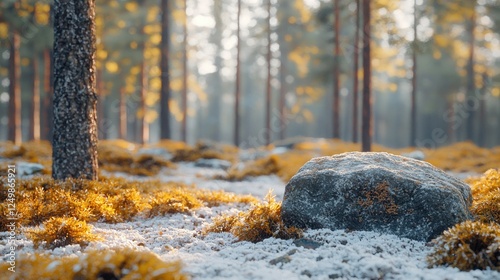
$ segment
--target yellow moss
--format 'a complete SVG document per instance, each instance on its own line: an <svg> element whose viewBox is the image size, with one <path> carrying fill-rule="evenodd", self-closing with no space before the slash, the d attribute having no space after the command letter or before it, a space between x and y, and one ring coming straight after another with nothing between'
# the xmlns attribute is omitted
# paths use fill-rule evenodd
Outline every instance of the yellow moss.
<svg viewBox="0 0 500 280"><path fill-rule="evenodd" d="M500 171L493 169L486 171L481 178L470 181L473 198L473 203L471 207L471 212L476 215L479 220L486 222L495 222L500 225Z"/></svg>
<svg viewBox="0 0 500 280"><path fill-rule="evenodd" d="M98 155L99 167L103 170L110 172L125 172L133 175L146 176L153 176L159 173L162 168L165 167L174 168L175 164L156 156L150 155L144 155L134 156L132 150L122 147L125 145L113 145L113 143L104 142L99 144L98 149Z"/></svg>
<svg viewBox="0 0 500 280"><path fill-rule="evenodd" d="M424 150L426 155L426 161L441 169L459 172L468 172L472 171L482 173L492 168L497 168L500 161L500 149L492 149L490 150L478 147L470 142L460 142L452 145L431 150L428 149Z"/></svg>
<svg viewBox="0 0 500 280"><path fill-rule="evenodd" d="M222 144L211 144L201 141L194 147L190 147L188 146L182 149L179 149L174 152L174 156L172 161L176 162L185 161L189 162L196 161L200 159L217 159L226 160L232 162L237 161L238 157L238 148L234 146Z"/></svg>
<svg viewBox="0 0 500 280"><path fill-rule="evenodd" d="M230 193L222 191L218 191L196 190L195 194L198 199L204 202L206 206L211 207L218 206L222 204L236 203L249 204L256 203L259 201L254 196L248 195L237 195L233 193Z"/></svg>
<svg viewBox="0 0 500 280"><path fill-rule="evenodd" d="M18 181L18 199L16 203L18 212L22 215L18 221L23 226L29 225L34 226L44 222L53 217L72 217L84 222L94 222L101 221L111 223L127 221L141 214L156 215L164 215L168 213L184 213L205 205L210 207L227 203L250 203L256 200L254 197L237 195L220 191L202 190L195 187L177 183L162 183L158 181L149 181L139 182L116 178L101 177L98 181L93 181L78 179L70 179L63 181L54 181L51 177L42 176L27 180L23 179ZM5 201L7 192L0 192L0 201ZM5 225L0 222L0 230L5 230ZM5 209L5 203L0 204L0 210Z"/></svg>
<svg viewBox="0 0 500 280"><path fill-rule="evenodd" d="M92 226L88 225L86 222L77 220L76 218L64 218L52 217L48 221L44 222L42 227L32 230L27 230L26 233L29 238L33 240L34 245L36 248L43 244L45 248L49 248L51 249L72 244L79 244L85 246L87 242L100 239L97 236L91 233Z"/></svg>
<svg viewBox="0 0 500 280"><path fill-rule="evenodd" d="M51 144L47 141L29 141L21 144L21 146L16 146L11 142L1 142L0 145L3 149L3 152L0 153L0 156L11 159L14 161L24 161L42 164L45 167L41 174L51 174L52 156L52 149ZM1 165L0 170L0 175L6 174L6 166Z"/></svg>
<svg viewBox="0 0 500 280"><path fill-rule="evenodd" d="M244 178L275 174L280 170L279 163L279 159L277 155L273 155L268 157L262 158L246 164L245 169L232 168L228 170L227 175L223 179L234 181L240 181L246 179Z"/></svg>
<svg viewBox="0 0 500 280"><path fill-rule="evenodd" d="M166 140L161 140L157 143L150 146L154 148L162 148L166 150L171 153L174 153L179 150L183 150L189 148L189 144L188 146L185 142L171 140L165 139Z"/></svg>
<svg viewBox="0 0 500 280"><path fill-rule="evenodd" d="M12 145L5 145L5 150L0 154L4 157L12 159L17 158L21 158L24 160L31 162L37 162L41 158L50 158L52 155L52 149L51 144L47 141L29 141L21 144L21 146L19 147Z"/></svg>
<svg viewBox="0 0 500 280"><path fill-rule="evenodd" d="M94 251L88 252L79 257L71 256L61 258L38 254L30 255L24 255L19 257L19 268L9 279L17 280L32 279L65 280L70 280L79 279L83 280L106 279L121 279L126 280L139 279L162 280L181 280L188 279L188 276L182 272L182 265L179 261L171 262L164 262L156 254L149 252L140 252L129 249L116 249L118 250ZM7 271L9 263L2 263L0 267L3 271Z"/></svg>
<svg viewBox="0 0 500 280"><path fill-rule="evenodd" d="M149 214L149 216L153 216L169 214L174 213L184 213L202 206L202 202L199 200L191 193L181 189L174 189L169 191L163 191L155 193L151 199L150 203L151 207Z"/></svg>
<svg viewBox="0 0 500 280"><path fill-rule="evenodd" d="M281 203L276 202L273 196L272 197L269 193L266 198L267 202L263 203L255 204L251 209L245 212L240 212L239 214L230 216L224 216L214 219L214 223L203 230L204 235L210 232L230 232L236 236L239 241L259 242L267 238L273 237L283 239L301 238L302 232L299 228L285 226L281 218Z"/></svg>
<svg viewBox="0 0 500 280"><path fill-rule="evenodd" d="M434 251L428 256L428 262L431 267L436 266L452 266L464 271L468 271L476 269L490 269L500 271L500 226L494 223L488 224L478 222L466 221L444 232L441 236L434 240L435 246Z"/></svg>

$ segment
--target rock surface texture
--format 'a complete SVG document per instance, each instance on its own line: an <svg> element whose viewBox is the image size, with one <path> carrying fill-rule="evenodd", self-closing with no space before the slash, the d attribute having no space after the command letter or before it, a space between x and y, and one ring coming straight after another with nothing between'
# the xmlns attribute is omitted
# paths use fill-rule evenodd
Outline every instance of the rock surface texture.
<svg viewBox="0 0 500 280"><path fill-rule="evenodd" d="M286 186L282 207L282 219L286 225L312 229L322 228L372 231L397 235L401 237L424 241L431 240L453 225L472 218L469 208L472 201L470 189L468 185L425 162L386 153L369 153L351 152L328 157L314 158L304 165Z"/></svg>

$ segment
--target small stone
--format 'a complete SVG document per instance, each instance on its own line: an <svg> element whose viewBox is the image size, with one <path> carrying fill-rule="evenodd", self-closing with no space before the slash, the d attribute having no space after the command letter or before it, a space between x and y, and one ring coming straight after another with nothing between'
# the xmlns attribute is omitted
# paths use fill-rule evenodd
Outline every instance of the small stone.
<svg viewBox="0 0 500 280"><path fill-rule="evenodd" d="M300 238L293 241L293 245L294 244L299 247L303 247L307 249L316 249L323 245L322 243L316 242L316 241L304 238Z"/></svg>

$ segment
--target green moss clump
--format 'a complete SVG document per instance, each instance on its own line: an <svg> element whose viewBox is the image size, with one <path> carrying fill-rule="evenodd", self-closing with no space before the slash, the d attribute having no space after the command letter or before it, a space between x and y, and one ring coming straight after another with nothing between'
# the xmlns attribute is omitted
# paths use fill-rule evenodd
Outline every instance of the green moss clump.
<svg viewBox="0 0 500 280"><path fill-rule="evenodd" d="M215 218L213 224L203 230L204 235L210 232L229 232L236 236L239 241L259 242L267 238L273 237L283 239L289 239L300 238L302 235L302 230L294 227L289 227L285 226L281 218L281 203L276 202L273 196L268 193L266 203L260 203L256 204L249 210L245 212L241 212L236 215L223 215Z"/></svg>
<svg viewBox="0 0 500 280"><path fill-rule="evenodd" d="M435 246L434 250L428 257L428 262L431 267L444 265L445 266L452 266L464 271L468 271L476 269L490 269L500 271L500 226L494 223L488 224L478 222L466 221L444 232L441 236L434 240Z"/></svg>
<svg viewBox="0 0 500 280"><path fill-rule="evenodd" d="M80 221L74 218L52 218L45 222L44 221L42 228L26 231L28 237L32 239L36 248L41 244L46 248L52 249L58 247L74 244L86 245L87 242L100 239L97 236L91 233L92 226L83 221Z"/></svg>
<svg viewBox="0 0 500 280"><path fill-rule="evenodd" d="M190 278L182 272L182 265L179 261L173 262L164 262L158 256L153 253L147 252L140 252L129 249L117 249L119 250L95 251L91 251L78 257L70 256L61 258L38 254L19 256L19 266L23 269L18 269L9 279L17 280L32 279L65 280L71 280L80 279L84 280L105 279L121 279L126 280L139 279L162 280L184 280ZM0 265L1 270L6 271L9 264L4 263Z"/></svg>

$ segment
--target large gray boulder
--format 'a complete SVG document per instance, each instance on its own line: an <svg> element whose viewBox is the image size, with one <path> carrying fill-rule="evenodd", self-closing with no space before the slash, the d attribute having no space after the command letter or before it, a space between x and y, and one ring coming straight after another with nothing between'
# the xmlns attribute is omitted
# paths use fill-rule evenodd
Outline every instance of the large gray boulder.
<svg viewBox="0 0 500 280"><path fill-rule="evenodd" d="M423 241L431 240L453 225L472 218L469 208L472 198L469 186L427 163L418 160L386 153L369 153L351 152L328 157L314 158L304 165L286 186L281 213L285 225L303 228L321 228L359 230L380 232Z"/></svg>

